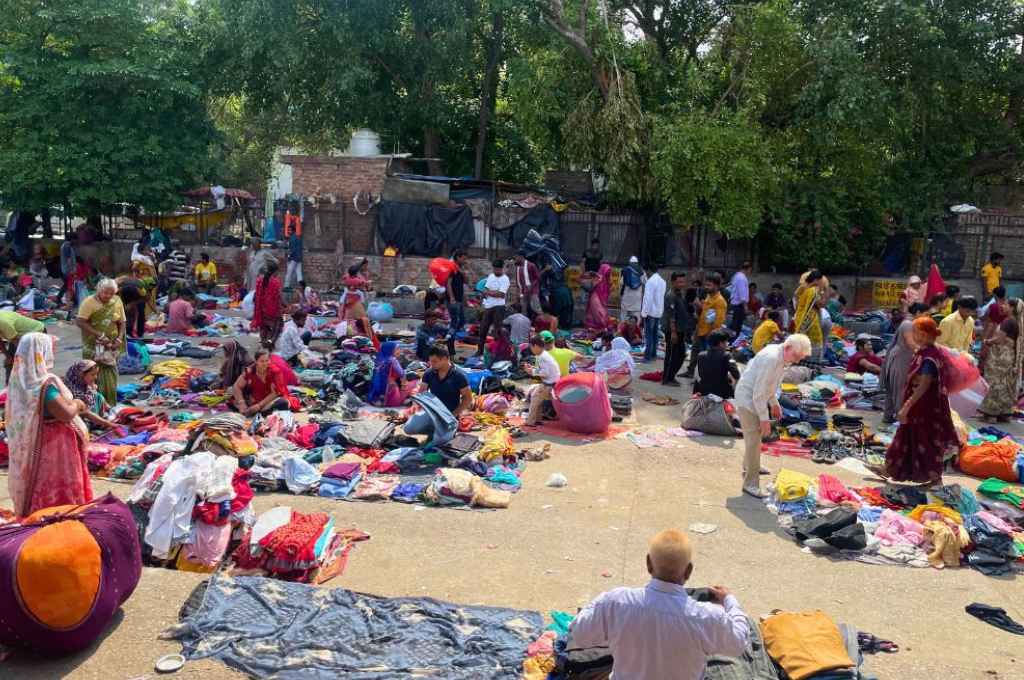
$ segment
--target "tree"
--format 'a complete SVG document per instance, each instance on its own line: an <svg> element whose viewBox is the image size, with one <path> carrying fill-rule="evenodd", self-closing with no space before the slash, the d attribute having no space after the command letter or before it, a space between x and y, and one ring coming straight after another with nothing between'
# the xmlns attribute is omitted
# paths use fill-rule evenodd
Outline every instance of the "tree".
<svg viewBox="0 0 1024 680"><path fill-rule="evenodd" d="M210 146L218 139L206 113L204 93L206 77L199 66L195 16L185 4L154 5L136 0L55 0L42 4L25 0L0 0L0 14L5 18L0 30L0 196L7 207L37 211L61 203L83 214L95 214L105 205L123 201L155 210L175 205L179 191L203 180L214 167Z"/></svg>

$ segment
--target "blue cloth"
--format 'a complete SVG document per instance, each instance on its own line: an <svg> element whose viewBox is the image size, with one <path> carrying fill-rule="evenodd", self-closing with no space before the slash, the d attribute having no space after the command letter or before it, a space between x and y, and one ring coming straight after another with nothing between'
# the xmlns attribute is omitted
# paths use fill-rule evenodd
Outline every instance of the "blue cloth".
<svg viewBox="0 0 1024 680"><path fill-rule="evenodd" d="M321 427L314 439L314 446L321 447L326 445L335 443L337 435L344 430L345 425L341 423L321 423Z"/></svg>
<svg viewBox="0 0 1024 680"><path fill-rule="evenodd" d="M425 488L426 484L414 483L402 483L397 486L392 493L391 500L409 503L415 502L419 497Z"/></svg>
<svg viewBox="0 0 1024 680"><path fill-rule="evenodd" d="M341 479L326 477L321 478L318 494L322 497L339 498L344 498L349 495L363 478L362 474L360 473L355 475L352 479L346 481Z"/></svg>
<svg viewBox="0 0 1024 680"><path fill-rule="evenodd" d="M377 402L383 399L387 392L390 374L393 367L398 361L393 358L399 343L392 341L382 343L379 353L376 358L374 371L367 401L371 403Z"/></svg>
<svg viewBox="0 0 1024 680"><path fill-rule="evenodd" d="M286 485L291 492L296 494L300 494L304 493L321 481L321 475L311 464L299 457L291 457L284 460L283 471Z"/></svg>
<svg viewBox="0 0 1024 680"><path fill-rule="evenodd" d="M59 391L54 385L49 385L46 390L44 396L44 402L54 401L59 395Z"/></svg>
<svg viewBox="0 0 1024 680"><path fill-rule="evenodd" d="M289 238L288 245L288 260L295 262L302 262L302 257L303 249L302 238L296 234L292 234Z"/></svg>
<svg viewBox="0 0 1024 680"><path fill-rule="evenodd" d="M862 506L858 513L858 520L862 522L879 522L884 508L869 506Z"/></svg>
<svg viewBox="0 0 1024 680"><path fill-rule="evenodd" d="M153 434L152 432L147 431L132 435L109 441L110 445L138 445L147 443Z"/></svg>
<svg viewBox="0 0 1024 680"><path fill-rule="evenodd" d="M428 434L432 436L427 445L442 446L452 440L458 429L458 421L444 404L434 395L428 392L413 395L412 400L421 407L421 411L413 415L407 422L404 429L407 434Z"/></svg>

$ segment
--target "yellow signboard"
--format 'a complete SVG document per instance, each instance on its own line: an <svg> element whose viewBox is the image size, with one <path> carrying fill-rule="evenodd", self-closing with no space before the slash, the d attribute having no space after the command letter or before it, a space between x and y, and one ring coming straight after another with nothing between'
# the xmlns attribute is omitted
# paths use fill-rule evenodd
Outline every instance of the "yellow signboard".
<svg viewBox="0 0 1024 680"><path fill-rule="evenodd" d="M571 265L566 268L565 273L566 283L573 293L574 297L579 297L581 288L580 283L580 279L582 275L582 267L575 265ZM615 306L619 304L619 292L621 288L622 280L621 269L612 269L610 280L610 285L611 289L609 301L610 305Z"/></svg>
<svg viewBox="0 0 1024 680"><path fill-rule="evenodd" d="M873 303L875 307L885 309L891 309L900 305L900 297L906 285L901 281L876 280L873 285Z"/></svg>

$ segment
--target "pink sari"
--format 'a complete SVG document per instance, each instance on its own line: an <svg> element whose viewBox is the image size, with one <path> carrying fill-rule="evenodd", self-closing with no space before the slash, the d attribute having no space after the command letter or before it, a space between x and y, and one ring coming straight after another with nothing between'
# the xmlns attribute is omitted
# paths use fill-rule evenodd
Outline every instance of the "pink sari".
<svg viewBox="0 0 1024 680"><path fill-rule="evenodd" d="M595 284L589 295L585 319L585 324L587 329L598 332L603 332L609 328L608 302L611 290L610 276L612 267L606 263L601 265L597 273Z"/></svg>

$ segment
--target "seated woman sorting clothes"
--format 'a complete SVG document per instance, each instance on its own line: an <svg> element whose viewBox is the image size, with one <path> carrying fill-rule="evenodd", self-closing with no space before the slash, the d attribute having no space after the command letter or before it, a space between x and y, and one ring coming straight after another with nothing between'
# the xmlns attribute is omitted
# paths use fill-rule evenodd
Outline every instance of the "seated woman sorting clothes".
<svg viewBox="0 0 1024 680"><path fill-rule="evenodd" d="M255 360L237 379L232 388L233 406L238 412L248 416L280 410L286 410L290 408L289 392L281 371L271 363L271 357L267 349L258 349L254 356Z"/></svg>
<svg viewBox="0 0 1024 680"><path fill-rule="evenodd" d="M97 380L99 372L99 365L91 360L79 360L69 367L65 376L65 384L71 392L74 398L82 401L87 408L78 415L89 425L105 429L112 429L117 425L105 417L111 409L97 387Z"/></svg>

